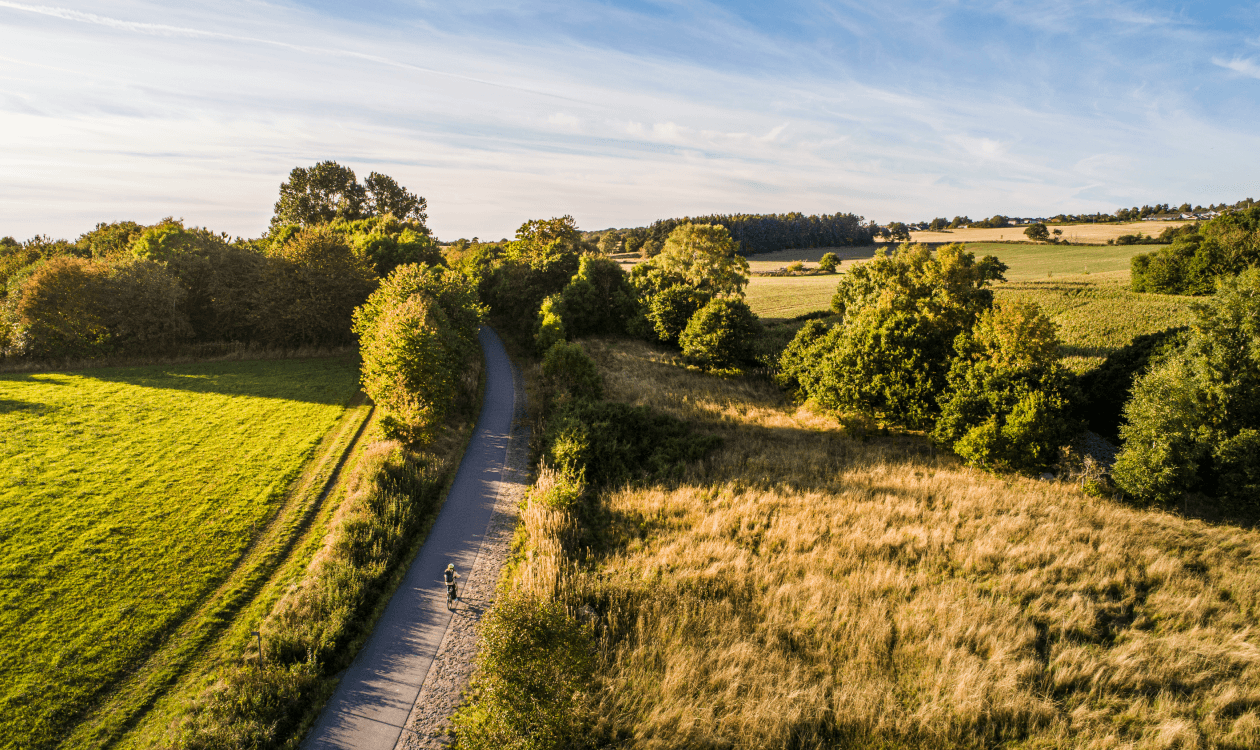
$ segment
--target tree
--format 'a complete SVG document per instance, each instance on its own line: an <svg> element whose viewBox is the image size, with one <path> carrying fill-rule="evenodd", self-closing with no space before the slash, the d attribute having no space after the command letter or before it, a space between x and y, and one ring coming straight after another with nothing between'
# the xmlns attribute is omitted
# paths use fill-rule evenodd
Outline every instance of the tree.
<svg viewBox="0 0 1260 750"><path fill-rule="evenodd" d="M981 315L973 329L961 335L954 345L958 355L953 359L933 438L948 446L971 464L991 469L1011 469L1029 472L1041 470L1057 456L1057 448L1068 440L1077 424L1068 416L1073 394L1070 375L1058 361L1059 341L1054 323L1033 303L1018 301L1000 302Z"/></svg>
<svg viewBox="0 0 1260 750"><path fill-rule="evenodd" d="M309 226L340 220L351 221L378 216L392 215L400 221L413 223L423 228L427 217L427 200L408 191L388 176L373 172L360 185L353 170L332 161L326 161L309 168L295 167L290 173L288 181L281 184L279 198L275 205L271 225L272 233L286 225ZM425 227L422 233L429 234Z"/></svg>
<svg viewBox="0 0 1260 750"><path fill-rule="evenodd" d="M611 230L601 235L598 245L600 252L606 255L611 255L617 253L621 247L621 238L618 232Z"/></svg>
<svg viewBox="0 0 1260 750"><path fill-rule="evenodd" d="M708 296L686 284L676 284L663 290L651 297L646 314L657 339L666 344L678 345L680 336L692 318L709 300Z"/></svg>
<svg viewBox="0 0 1260 750"><path fill-rule="evenodd" d="M1024 233L1029 239L1035 241L1047 241L1050 235L1048 229L1044 223L1037 222L1025 228Z"/></svg>
<svg viewBox="0 0 1260 750"><path fill-rule="evenodd" d="M820 326L805 326L780 359L781 381L799 383L801 395L812 398L828 409L854 411L914 428L930 427L937 412L937 395L944 390L955 338L973 325L977 317L991 305L992 293L985 287L1002 276L1005 266L990 255L978 261L960 244L951 244L934 253L925 246L902 245L891 257L881 250L873 260L855 265L839 284L831 308L842 316L842 323L824 331Z"/></svg>
<svg viewBox="0 0 1260 750"><path fill-rule="evenodd" d="M1223 280L1214 297L1196 309L1197 318L1184 351L1171 353L1133 384L1133 397L1125 407L1126 423L1119 429L1123 444L1112 474L1120 488L1140 499L1166 504L1175 503L1185 491L1201 489L1231 504L1255 506L1260 500L1260 455L1253 450L1260 425L1260 268L1251 268L1237 276Z"/></svg>
<svg viewBox="0 0 1260 750"><path fill-rule="evenodd" d="M367 200L367 190L358 183L354 171L333 161L324 161L310 168L295 167L290 173L288 181L281 184L279 198L274 207L274 215L271 222L273 228L287 224L306 226L329 222L336 219L351 220L362 218Z"/></svg>
<svg viewBox="0 0 1260 750"><path fill-rule="evenodd" d="M616 335L626 333L630 320L641 315L636 294L626 274L616 262L602 257L588 255L581 258L578 271L560 293L564 328L570 336L578 337L590 335Z"/></svg>
<svg viewBox="0 0 1260 750"><path fill-rule="evenodd" d="M427 200L407 190L390 177L373 171L364 181L366 196L366 215L371 216L381 216L390 215L401 221L413 221L423 225L427 220Z"/></svg>
<svg viewBox="0 0 1260 750"><path fill-rule="evenodd" d="M664 272L676 274L696 289L711 295L742 295L750 274L748 261L737 254L737 245L724 226L710 224L683 224L671 232L661 252L652 262Z"/></svg>
<svg viewBox="0 0 1260 750"><path fill-rule="evenodd" d="M819 259L819 269L826 273L835 273L840 261L834 252L827 252Z"/></svg>
<svg viewBox="0 0 1260 750"><path fill-rule="evenodd" d="M760 331L760 325L756 317L742 300L729 298L717 298L707 304L692 317L679 339L684 355L705 367L713 369L723 369L737 366L751 358L753 342Z"/></svg>
<svg viewBox="0 0 1260 750"><path fill-rule="evenodd" d="M928 228L933 231L940 231L949 228L949 220L942 217L933 219Z"/></svg>
<svg viewBox="0 0 1260 750"><path fill-rule="evenodd" d="M891 222L886 229L885 236L895 242L908 242L910 239L910 233L908 227L903 222Z"/></svg>

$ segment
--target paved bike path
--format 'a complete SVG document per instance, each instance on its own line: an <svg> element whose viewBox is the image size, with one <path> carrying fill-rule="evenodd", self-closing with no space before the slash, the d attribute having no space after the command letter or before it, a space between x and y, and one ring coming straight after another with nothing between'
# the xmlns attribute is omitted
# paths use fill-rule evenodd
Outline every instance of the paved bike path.
<svg viewBox="0 0 1260 750"><path fill-rule="evenodd" d="M472 570L501 488L513 418L524 397L502 342L490 328L483 326L478 334L484 355L485 381L483 404L478 422L446 500L423 545L369 639L343 677L303 744L304 750L348 749L389 750L395 746L452 618L440 574L450 562L465 576ZM472 582L466 577L460 581L464 587Z"/></svg>

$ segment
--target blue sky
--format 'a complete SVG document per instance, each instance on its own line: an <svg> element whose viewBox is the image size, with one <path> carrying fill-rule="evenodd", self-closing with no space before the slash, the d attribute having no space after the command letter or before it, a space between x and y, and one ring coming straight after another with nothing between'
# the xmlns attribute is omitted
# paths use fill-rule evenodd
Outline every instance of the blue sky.
<svg viewBox="0 0 1260 750"><path fill-rule="evenodd" d="M310 2L0 2L0 235L73 237L104 220L153 221L167 215L234 234L256 236L265 229L279 185L291 168L333 158L359 172L383 171L429 199L430 224L441 238L509 236L526 219L572 214L585 229L642 225L658 218L714 212L850 211L878 221L1095 211L1165 201L1209 204L1260 195L1260 2L729 2Z"/></svg>

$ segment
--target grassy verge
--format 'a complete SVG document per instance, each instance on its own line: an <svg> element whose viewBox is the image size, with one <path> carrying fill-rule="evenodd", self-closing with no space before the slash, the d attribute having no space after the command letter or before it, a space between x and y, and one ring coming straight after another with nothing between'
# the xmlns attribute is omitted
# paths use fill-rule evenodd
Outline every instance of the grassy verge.
<svg viewBox="0 0 1260 750"><path fill-rule="evenodd" d="M106 693L158 651L228 578L281 507L288 488L356 390L356 362L351 357L92 369L73 373L0 375L0 532L5 542L0 552L0 635L8 645L0 660L0 745L51 747Z"/></svg>
<svg viewBox="0 0 1260 750"><path fill-rule="evenodd" d="M679 482L606 489L593 496L585 536L575 537L573 490L535 489L556 501L539 504L513 577L565 612L541 608L507 623L518 629L541 623L564 639L556 645L574 711L551 724L537 746L989 748L1182 747L1260 747L1260 531L1208 524L1093 498L1064 485L982 474L928 453L911 436L855 439L830 419L788 404L766 383L701 376L677 365L673 356L639 343L591 343L609 399L658 409L724 438L724 448L687 468ZM588 641L589 665L570 648Z"/></svg>

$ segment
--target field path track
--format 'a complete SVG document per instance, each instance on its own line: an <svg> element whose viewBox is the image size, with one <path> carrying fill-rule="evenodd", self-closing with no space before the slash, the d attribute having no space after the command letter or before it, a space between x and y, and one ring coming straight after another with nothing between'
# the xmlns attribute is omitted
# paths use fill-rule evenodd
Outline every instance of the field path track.
<svg viewBox="0 0 1260 750"><path fill-rule="evenodd" d="M396 746L424 687L425 699L453 707L459 701L458 686L450 683L440 696L433 696L431 673L447 672L456 653L466 680L470 651L451 652L449 633L469 633L468 623L487 609L502 560L504 510L523 487L527 434L520 426L525 397L521 381L496 333L483 326L479 336L485 359L484 401L477 425L444 504L425 541L366 644L342 678L336 690L303 743L303 750L353 749L390 750ZM461 599L454 614L448 610L441 573L450 562L461 572Z"/></svg>

